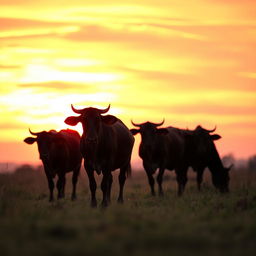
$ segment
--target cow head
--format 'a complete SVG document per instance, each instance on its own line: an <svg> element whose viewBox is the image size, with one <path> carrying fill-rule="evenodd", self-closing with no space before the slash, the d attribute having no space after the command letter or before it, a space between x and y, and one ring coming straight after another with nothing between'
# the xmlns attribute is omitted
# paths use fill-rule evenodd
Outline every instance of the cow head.
<svg viewBox="0 0 256 256"><path fill-rule="evenodd" d="M162 122L158 123L147 122L139 124L137 124L132 121L131 121L134 126L139 128L135 129L130 129L131 133L134 135L138 134L139 132L141 135L141 148L143 148L145 155L146 153L149 157L151 155L158 137L161 133L163 135L168 133L168 130L165 128L157 128L160 126L164 123L164 119Z"/></svg>
<svg viewBox="0 0 256 256"><path fill-rule="evenodd" d="M151 141L157 134L167 134L168 132L168 130L164 128L157 128L160 126L164 123L164 119L162 122L158 123L147 122L139 124L137 124L132 121L131 121L134 126L139 128L137 129L130 129L130 130L133 135L135 135L138 133L140 133L144 142L146 143Z"/></svg>
<svg viewBox="0 0 256 256"><path fill-rule="evenodd" d="M218 175L214 175L212 176L212 180L214 185L221 193L225 193L229 192L229 182L230 178L229 176L229 172L233 166L233 164L232 164L228 167L226 167L222 166L219 171Z"/></svg>
<svg viewBox="0 0 256 256"><path fill-rule="evenodd" d="M221 136L217 134L210 134L216 130L216 126L213 130L208 130L201 127L202 126L197 126L195 130L194 131L194 137L196 145L196 149L197 153L200 158L205 160L208 166L212 173L212 181L215 187L219 189L222 192L228 192L229 190L229 171L232 167L232 165L229 167L224 167L222 163L214 143L215 140L220 140Z"/></svg>
<svg viewBox="0 0 256 256"><path fill-rule="evenodd" d="M33 132L29 129L30 134L36 137L26 137L28 138L24 139L24 142L28 144L33 144L34 142L38 142L37 143L40 159L43 160L48 160L49 158L49 152L53 139L54 135L58 133L54 130L52 130L48 132L44 131L40 132Z"/></svg>
<svg viewBox="0 0 256 256"><path fill-rule="evenodd" d="M198 153L198 155L202 156L205 158L207 158L211 156L216 150L215 146L213 141L218 140L222 137L221 136L217 134L210 134L212 133L216 130L216 126L214 129L210 130L203 128L200 125L196 127L196 128L191 134L192 139L196 153Z"/></svg>
<svg viewBox="0 0 256 256"><path fill-rule="evenodd" d="M89 151L94 151L98 144L100 137L102 133L102 126L107 125L111 126L112 125L118 120L115 116L109 115L105 116L101 115L104 114L108 112L110 108L110 104L106 109L100 109L89 107L90 108L78 109L74 108L72 104L71 106L72 110L76 113L80 115L78 116L71 116L66 118L65 121L66 124L74 126L81 122L83 129L83 143L85 143L86 147L90 149Z"/></svg>

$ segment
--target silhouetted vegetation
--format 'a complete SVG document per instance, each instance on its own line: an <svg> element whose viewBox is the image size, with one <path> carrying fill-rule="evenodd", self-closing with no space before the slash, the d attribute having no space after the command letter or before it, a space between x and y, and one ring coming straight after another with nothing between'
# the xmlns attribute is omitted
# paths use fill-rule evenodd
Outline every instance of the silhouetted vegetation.
<svg viewBox="0 0 256 256"><path fill-rule="evenodd" d="M209 171L205 171L205 179L200 193L197 189L193 171L189 171L189 180L186 192L180 199L176 195L176 184L174 172L166 172L165 179L163 186L166 192L163 198L150 196L146 176L144 172L133 173L132 178L127 180L125 190L124 205L117 205L118 186L117 182L113 182L112 205L107 209L91 209L88 181L83 169L78 184L78 199L74 202L70 201L70 195L72 191L71 180L71 175L67 175L67 189L66 198L49 203L47 181L42 169L34 168L30 166L21 166L11 174L0 174L0 255L116 255L205 255L254 255L256 247L256 172L244 170L231 172L230 194L223 196L215 190L210 182ZM102 196L98 182L97 198ZM114 180L118 179L115 173Z"/></svg>
<svg viewBox="0 0 256 256"><path fill-rule="evenodd" d="M234 164L235 166L236 160L233 154L226 154L228 155L224 155L222 158L222 162L224 166L231 166L229 165Z"/></svg>
<svg viewBox="0 0 256 256"><path fill-rule="evenodd" d="M256 171L256 155L252 156L251 156L248 161L248 169L251 170Z"/></svg>

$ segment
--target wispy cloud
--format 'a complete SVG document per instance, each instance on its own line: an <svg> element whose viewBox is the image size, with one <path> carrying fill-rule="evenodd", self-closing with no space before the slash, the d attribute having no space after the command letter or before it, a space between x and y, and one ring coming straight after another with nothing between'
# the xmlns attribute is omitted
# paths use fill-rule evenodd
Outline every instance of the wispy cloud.
<svg viewBox="0 0 256 256"><path fill-rule="evenodd" d="M18 85L18 87L24 88L41 89L47 89L54 90L56 89L61 91L66 90L72 90L74 91L81 90L85 93L94 92L95 87L96 86L82 83L71 83L56 81L49 81L51 82L35 83L23 83Z"/></svg>
<svg viewBox="0 0 256 256"><path fill-rule="evenodd" d="M18 69L22 67L21 65L0 65L0 71L1 69L5 70L14 69Z"/></svg>
<svg viewBox="0 0 256 256"><path fill-rule="evenodd" d="M0 17L1 28L1 32L6 31L22 29L41 28L50 27L54 26L55 27L61 27L70 25L70 23L66 22L53 22L45 20L28 19L22 18L16 18Z"/></svg>
<svg viewBox="0 0 256 256"><path fill-rule="evenodd" d="M256 79L256 72L242 72L238 73L239 76L253 79Z"/></svg>

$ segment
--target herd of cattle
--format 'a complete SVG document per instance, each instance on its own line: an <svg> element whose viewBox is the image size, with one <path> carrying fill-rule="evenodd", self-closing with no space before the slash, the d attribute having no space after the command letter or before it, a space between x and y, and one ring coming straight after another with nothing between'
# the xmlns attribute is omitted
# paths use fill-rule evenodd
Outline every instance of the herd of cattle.
<svg viewBox="0 0 256 256"><path fill-rule="evenodd" d="M83 129L83 133L81 137L76 131L68 129L57 132L54 130L38 132L36 133L29 130L34 137L27 137L24 141L29 144L37 143L40 158L42 161L47 178L50 192L49 200L53 201L53 196L54 184L53 179L57 174L58 178L57 184L58 198L64 197L65 181L65 173L73 171L72 181L73 185L72 199L76 199L76 186L79 172L83 157L84 161L84 166L88 176L91 194L91 207L97 207L96 192L97 185L94 176L94 170L98 174L103 173L101 188L103 193L102 206L105 207L110 203L110 198L112 182L112 171L120 168L119 179L120 190L119 191L118 202L123 203L123 190L126 178L131 172L131 167L130 163L134 140L133 135L141 133L141 143L139 149L139 155L142 159L144 168L146 172L152 195L155 195L154 183L155 183L153 175L159 167L157 178L159 190L159 195L163 195L162 182L165 169L171 170L175 170L178 186L178 196L183 194L187 180L187 171L190 166L197 174L197 181L198 189L200 190L204 168L208 167L211 173L213 185L221 192L228 192L229 188L229 168L224 167L213 141L222 138L216 134L212 134L215 130L207 130L199 126L194 130L185 130L172 127L158 128L165 122L158 123L146 122L141 124L131 123L137 128L129 130L121 120L112 115L102 115L109 111L110 105L104 110L90 107L82 109L76 109L71 104L72 110L79 116L71 116L65 119L65 123L69 125L74 126L81 122Z"/></svg>

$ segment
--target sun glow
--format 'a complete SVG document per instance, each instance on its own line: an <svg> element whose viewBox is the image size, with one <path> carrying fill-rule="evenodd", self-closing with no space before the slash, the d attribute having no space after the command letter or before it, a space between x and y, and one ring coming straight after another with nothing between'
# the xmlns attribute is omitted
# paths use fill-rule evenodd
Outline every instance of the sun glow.
<svg viewBox="0 0 256 256"><path fill-rule="evenodd" d="M104 73L80 72L66 72L60 71L50 67L51 66L40 65L36 65L32 64L27 66L24 72L24 75L20 80L21 83L31 83L40 82L57 81L74 82L87 83L112 82L122 78L121 75L117 74Z"/></svg>
<svg viewBox="0 0 256 256"><path fill-rule="evenodd" d="M91 106L104 108L111 104L110 114L117 115L130 128L132 118L136 122L152 121L158 122L165 118L165 125L194 128L198 124L211 128L216 125L223 138L218 144L221 154L232 152L240 157L246 157L255 153L256 133L256 93L255 84L256 72L255 61L256 57L255 48L256 3L247 0L245 5L242 1L212 1L192 0L183 4L179 1L118 1L111 1L107 4L101 0L97 0L84 3L80 1L42 1L15 1L11 4L0 3L1 13L0 22L1 26L0 37L1 42L0 55L0 142L21 143L24 137L28 135L28 126L35 131L66 128L64 121L67 116L73 115L70 105L83 108ZM10 155L9 159L2 159L0 150L0 161L16 161L15 156ZM71 128L81 130L81 125ZM28 147L24 147L24 152L28 152Z"/></svg>

